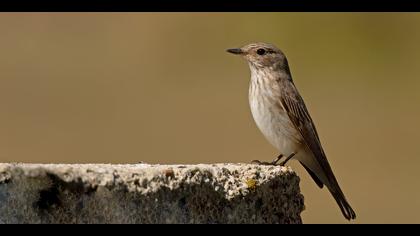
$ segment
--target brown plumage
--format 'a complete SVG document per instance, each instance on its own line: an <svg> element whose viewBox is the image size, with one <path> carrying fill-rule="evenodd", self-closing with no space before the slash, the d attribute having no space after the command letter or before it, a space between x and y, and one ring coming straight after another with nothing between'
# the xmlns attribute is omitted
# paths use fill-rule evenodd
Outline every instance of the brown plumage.
<svg viewBox="0 0 420 236"><path fill-rule="evenodd" d="M292 79L288 62L284 54L277 48L271 44L261 43L253 43L237 49L229 49L228 52L240 55L247 60L251 71L251 79L249 93L249 99L252 115L257 125L269 142L280 151L280 153L286 157L290 155L301 163L321 189L325 184L338 204L345 218L349 220L355 219L356 215L346 199L332 171L320 142L315 126L302 98L296 88Z"/></svg>

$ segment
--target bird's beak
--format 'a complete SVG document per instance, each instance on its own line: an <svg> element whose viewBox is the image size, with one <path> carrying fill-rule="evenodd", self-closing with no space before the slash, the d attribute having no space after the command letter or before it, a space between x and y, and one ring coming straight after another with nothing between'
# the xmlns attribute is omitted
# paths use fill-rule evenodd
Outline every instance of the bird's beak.
<svg viewBox="0 0 420 236"><path fill-rule="evenodd" d="M242 49L238 48L235 48L231 49L227 49L226 51L233 54L237 54L238 55L243 54L243 53Z"/></svg>

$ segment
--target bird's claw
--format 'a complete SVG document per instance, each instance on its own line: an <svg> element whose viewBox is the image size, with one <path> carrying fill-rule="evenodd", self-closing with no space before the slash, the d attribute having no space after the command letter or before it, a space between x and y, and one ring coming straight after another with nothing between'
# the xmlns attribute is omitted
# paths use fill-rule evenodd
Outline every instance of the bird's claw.
<svg viewBox="0 0 420 236"><path fill-rule="evenodd" d="M275 166L279 165L276 161L270 162L263 162L258 160L254 160L250 162L252 163L250 164L263 165L270 165Z"/></svg>

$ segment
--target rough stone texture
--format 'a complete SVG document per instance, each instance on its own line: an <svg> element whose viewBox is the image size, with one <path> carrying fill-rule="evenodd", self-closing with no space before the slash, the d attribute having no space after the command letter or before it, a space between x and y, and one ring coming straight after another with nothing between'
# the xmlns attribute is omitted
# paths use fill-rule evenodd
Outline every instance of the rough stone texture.
<svg viewBox="0 0 420 236"><path fill-rule="evenodd" d="M100 164L0 164L0 223L302 223L300 215L304 208L303 199L299 187L299 177L288 167L279 167L242 164L156 165L142 164L122 165Z"/></svg>

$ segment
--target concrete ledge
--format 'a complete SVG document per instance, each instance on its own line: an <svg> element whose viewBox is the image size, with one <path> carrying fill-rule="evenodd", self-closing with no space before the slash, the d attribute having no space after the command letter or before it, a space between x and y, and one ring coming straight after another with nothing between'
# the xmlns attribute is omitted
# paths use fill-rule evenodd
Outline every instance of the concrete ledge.
<svg viewBox="0 0 420 236"><path fill-rule="evenodd" d="M100 164L0 164L0 223L302 223L300 215L304 208L303 197L300 193L298 176L288 167L261 166L244 164L155 165L143 164L122 165Z"/></svg>

